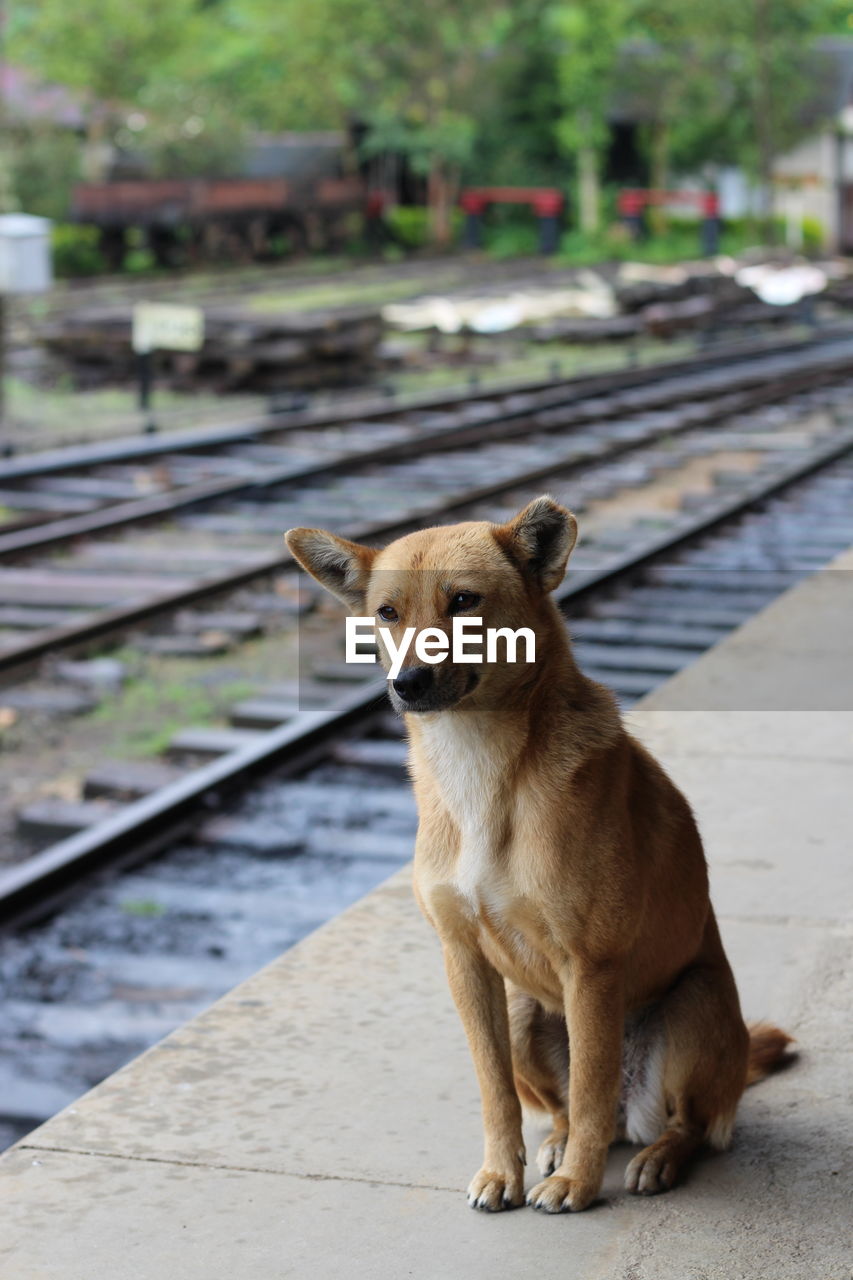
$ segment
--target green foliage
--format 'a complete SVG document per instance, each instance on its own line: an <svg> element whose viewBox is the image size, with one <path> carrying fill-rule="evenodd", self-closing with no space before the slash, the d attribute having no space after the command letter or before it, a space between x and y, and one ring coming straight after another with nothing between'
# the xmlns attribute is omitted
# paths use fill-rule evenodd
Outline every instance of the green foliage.
<svg viewBox="0 0 853 1280"><path fill-rule="evenodd" d="M596 0L596 5L579 1L553 4L547 13L554 35L561 108L556 133L566 153L585 162L586 204L595 199L595 185L608 135L608 117L615 107L644 120L643 137L653 186L667 185L674 169L691 170L709 163L738 163L767 183L774 158L816 127L814 112L804 112L805 100L819 82L821 72L809 49L816 33L830 29L840 9L837 0L721 0L712 5L695 4L694 0Z"/></svg>
<svg viewBox="0 0 853 1280"><path fill-rule="evenodd" d="M805 216L802 220L802 228L803 248L809 251L816 252L821 250L826 245L826 231L820 220L812 216Z"/></svg>
<svg viewBox="0 0 853 1280"><path fill-rule="evenodd" d="M423 206L398 206L389 210L385 216L387 222L394 235L406 248L415 249L423 248L429 241L429 211ZM456 209L452 217L454 234L458 234L461 230L463 219L461 211Z"/></svg>
<svg viewBox="0 0 853 1280"><path fill-rule="evenodd" d="M73 5L64 0L38 0L38 4L16 5L9 31L9 57L31 67L46 79L78 89L107 108L132 103L143 88L160 74L165 76L183 52L190 50L199 19L195 0L145 0L145 4L126 4L124 0L77 0Z"/></svg>
<svg viewBox="0 0 853 1280"><path fill-rule="evenodd" d="M405 247L415 249L423 247L427 243L429 230L428 221L428 211L422 207L398 206L387 211L385 219L392 233Z"/></svg>
<svg viewBox="0 0 853 1280"><path fill-rule="evenodd" d="M95 227L64 223L55 223L52 228L51 237L54 273L59 277L70 277L96 275L106 271L106 264L99 248L99 230Z"/></svg>
<svg viewBox="0 0 853 1280"><path fill-rule="evenodd" d="M585 226L594 225L613 116L643 120L643 141L654 183L710 163L737 163L766 178L775 157L816 126L814 112L804 110L807 93L821 75L808 50L818 31L853 31L848 7L835 0L632 0L433 0L426 6L390 0L149 0L135 7L124 0L41 0L12 7L7 25L8 56L43 79L71 86L88 108L87 166L103 163L104 143L113 142L142 157L155 175L206 175L235 169L248 131L364 127L364 154L391 150L404 153L413 169L428 178L431 217L428 228L400 221L400 239L418 245L424 234L448 233L460 183L555 184L573 193L572 209L583 210ZM13 175L20 203L61 218L77 168L72 142L44 132L20 146ZM508 223L495 226L492 249L499 254L528 241L526 228ZM141 270L147 259L141 249L130 258Z"/></svg>
<svg viewBox="0 0 853 1280"><path fill-rule="evenodd" d="M196 177L219 176L237 171L246 141L246 128L223 99L217 99L207 90L182 81L150 84L140 94L138 100L139 110L131 114L115 135L116 144L138 153L153 177Z"/></svg>
<svg viewBox="0 0 853 1280"><path fill-rule="evenodd" d="M147 274L155 270L157 265L155 255L141 242L134 244L130 236L130 246L125 256L124 265L124 271L130 274L137 274L142 275Z"/></svg>
<svg viewBox="0 0 853 1280"><path fill-rule="evenodd" d="M571 171L555 135L555 125L561 109L554 42L547 22L548 0L515 0L500 55L494 62L495 91L487 111L479 112L476 151L465 172L465 177L480 185L563 185Z"/></svg>
<svg viewBox="0 0 853 1280"><path fill-rule="evenodd" d="M268 131L340 128L346 123L338 57L329 62L328 56L350 37L345 27L327 28L326 23L334 19L332 0L317 0L309 5L296 0L218 0L200 8L188 82L203 86L245 124Z"/></svg>
<svg viewBox="0 0 853 1280"><path fill-rule="evenodd" d="M821 125L814 108L825 67L816 61L811 46L816 35L830 28L837 5L831 0L717 0L713 6L696 6L685 30L699 53L694 83L685 89L685 102L691 107L689 118L683 114L675 129L674 148L682 165L702 160L738 163L758 178L768 178L774 158ZM656 8L664 0L648 0L650 10ZM803 109L811 98L812 110ZM680 0L666 0L671 6Z"/></svg>
<svg viewBox="0 0 853 1280"><path fill-rule="evenodd" d="M560 239L558 255L559 262L574 266L590 265L597 262L626 260L632 257L633 244L628 236L618 227L593 234L574 229L564 232Z"/></svg>
<svg viewBox="0 0 853 1280"><path fill-rule="evenodd" d="M497 228L485 236L485 248L489 255L497 260L508 259L521 256L529 256L537 253L539 238L535 225L511 225Z"/></svg>
<svg viewBox="0 0 853 1280"><path fill-rule="evenodd" d="M569 3L555 3L546 10L545 21L554 51L560 111L556 124L556 136L565 154L573 154L582 146L601 148L607 140L607 112L611 102L620 49L625 36L629 13L629 0L597 0L594 5L585 0Z"/></svg>
<svg viewBox="0 0 853 1280"><path fill-rule="evenodd" d="M489 255L497 260L521 256L537 254L539 242L539 224L535 215L529 208L517 206L502 206L498 205L491 208L485 218L484 233L484 246Z"/></svg>
<svg viewBox="0 0 853 1280"><path fill-rule="evenodd" d="M529 208L497 205L489 210L485 218L483 231L484 249L493 259L503 259L534 254L538 251L539 233L538 220ZM388 212L388 222L397 238L408 248L417 249L425 246L429 239L429 211L422 207L400 207ZM464 220L463 211L456 209L453 216L454 237L458 240L461 236Z"/></svg>
<svg viewBox="0 0 853 1280"><path fill-rule="evenodd" d="M194 0L147 0L143 5L128 5L122 0L80 0L72 6L61 0L39 0L38 5L17 6L9 32L9 55L44 80L60 83L77 91L87 112L87 148L84 167L86 177L100 178L111 143L136 143L158 173L212 173L234 150L242 136L240 106L223 93L215 100L203 88L206 72L204 47L215 35L215 14L201 10Z"/></svg>
<svg viewBox="0 0 853 1280"><path fill-rule="evenodd" d="M558 260L572 266L590 265L604 261L634 261L662 265L701 257L700 222L686 219L673 219L668 222L665 232L636 241L620 224L613 224L597 235L589 235L576 230L568 231L561 236ZM751 218L725 221L721 227L720 253L734 255L755 244L757 236L755 221Z"/></svg>
<svg viewBox="0 0 853 1280"><path fill-rule="evenodd" d="M744 248L764 243L763 236L767 233L766 221L753 215L748 215L743 217L726 219L722 226L721 243L721 253L735 253ZM782 241L785 233L785 219L777 216L771 220L770 239L774 242Z"/></svg>
<svg viewBox="0 0 853 1280"><path fill-rule="evenodd" d="M99 247L100 237L99 229L93 226L59 222L54 224L51 237L54 271L57 277L91 276L109 272L109 267ZM124 270L130 274L147 274L156 268L155 257L146 246L141 231L131 231L128 236L128 248L125 259Z"/></svg>
<svg viewBox="0 0 853 1280"><path fill-rule="evenodd" d="M45 126L20 124L9 131L8 140L11 161L12 183L18 205L29 213L53 219L62 219L68 216L72 186L79 179L80 159L80 145L78 139L67 130Z"/></svg>
<svg viewBox="0 0 853 1280"><path fill-rule="evenodd" d="M494 76L488 73L489 63L501 46L502 26L507 23L510 7L499 0L434 0L428 5L401 5L398 0L374 0L366 6L361 0L324 0L330 18L339 22L332 31L346 31L353 41L336 39L328 51L331 68L337 68L344 106L371 126L369 145L372 150L399 149L406 153L415 169L427 174L438 156L445 165L462 166L472 157L477 134L477 119L489 108L494 90Z"/></svg>

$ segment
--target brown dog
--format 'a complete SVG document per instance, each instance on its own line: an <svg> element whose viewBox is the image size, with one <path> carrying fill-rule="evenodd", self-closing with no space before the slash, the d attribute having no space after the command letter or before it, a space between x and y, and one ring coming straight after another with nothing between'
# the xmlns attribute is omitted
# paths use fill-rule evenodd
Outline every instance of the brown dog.
<svg viewBox="0 0 853 1280"><path fill-rule="evenodd" d="M422 530L377 551L318 530L296 529L285 535L296 560L355 612L373 617L399 641L406 626L449 634L453 618L479 616L488 627L533 630L535 662L418 661L411 649L390 689L391 701L405 715L420 822L415 855L415 890L419 905L441 938L449 984L469 1041L482 1096L486 1153L467 1191L471 1206L495 1211L522 1203L524 1156L520 1103L551 1113L553 1129L538 1151L542 1180L528 1193L528 1203L549 1212L585 1209L599 1193L609 1144L617 1137L645 1145L626 1170L627 1190L649 1194L671 1188L687 1158L703 1142L726 1147L744 1085L762 1077L782 1055L789 1037L775 1028L746 1029L709 898L705 858L690 806L654 759L624 731L612 693L584 676L575 665L564 623L549 594L563 578L578 527L570 512L542 496L507 524L471 523Z"/></svg>

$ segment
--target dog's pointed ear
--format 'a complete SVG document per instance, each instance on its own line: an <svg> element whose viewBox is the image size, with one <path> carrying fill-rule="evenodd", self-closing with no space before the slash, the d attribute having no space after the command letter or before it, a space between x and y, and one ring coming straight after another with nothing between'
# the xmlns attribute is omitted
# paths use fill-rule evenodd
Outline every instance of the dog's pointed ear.
<svg viewBox="0 0 853 1280"><path fill-rule="evenodd" d="M545 593L553 591L563 579L568 559L577 539L577 522L573 514L546 494L530 502L518 515L495 531L495 536L506 553L514 559L522 570L533 578Z"/></svg>
<svg viewBox="0 0 853 1280"><path fill-rule="evenodd" d="M304 569L356 614L363 612L365 592L372 562L377 553L376 549L349 541L324 530L305 528L297 528L285 532L285 541L293 556Z"/></svg>

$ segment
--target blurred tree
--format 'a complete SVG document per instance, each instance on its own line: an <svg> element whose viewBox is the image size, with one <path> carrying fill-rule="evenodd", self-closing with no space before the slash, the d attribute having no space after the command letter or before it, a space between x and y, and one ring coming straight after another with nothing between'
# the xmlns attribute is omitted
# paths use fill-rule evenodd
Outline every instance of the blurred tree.
<svg viewBox="0 0 853 1280"><path fill-rule="evenodd" d="M113 135L116 144L139 159L152 177L193 177L224 176L237 172L246 143L246 126L225 98L186 79L157 81L145 86L138 95L136 109L125 114L123 122Z"/></svg>
<svg viewBox="0 0 853 1280"><path fill-rule="evenodd" d="M400 151L406 155L414 171L426 175L432 241L441 246L451 239L451 214L458 194L462 170L474 155L479 119L494 103L495 62L500 53L504 25L508 15L501 4L480 0L434 0L430 6L410 5L402 8L396 0L374 0L366 7L358 0L333 0L353 38L344 79L346 106L369 126L364 145L369 152Z"/></svg>
<svg viewBox="0 0 853 1280"><path fill-rule="evenodd" d="M620 48L625 38L632 0L575 0L575 2L551 4L546 13L545 21L555 52L559 108L555 126L557 140L563 151L575 159L577 164L579 221L582 232L594 233L600 226L600 180L603 152L609 140L608 110L613 98Z"/></svg>
<svg viewBox="0 0 853 1280"><path fill-rule="evenodd" d="M704 40L710 55L723 65L734 96L722 131L737 161L757 179L766 233L773 235L773 170L777 157L820 126L822 117L828 118L834 108L829 100L819 101L822 87L818 79L825 68L814 59L813 42L818 33L831 29L838 15L838 0L717 0L713 14L705 14Z"/></svg>
<svg viewBox="0 0 853 1280"><path fill-rule="evenodd" d="M778 156L819 125L813 103L819 95L819 71L812 52L814 36L833 26L839 0L715 0L714 5L697 5L691 0L631 0L630 39L623 48L624 79L648 120L647 128L652 187L667 187L673 160L681 169L695 169L711 163L737 163L754 176L762 200L767 233L772 230L773 168Z"/></svg>
<svg viewBox="0 0 853 1280"><path fill-rule="evenodd" d="M553 38L545 19L552 0L515 0L494 71L495 83L488 111L478 115L476 148L465 176L480 184L563 185L575 167L558 145L554 126L561 109ZM522 211L524 223L529 224L529 213Z"/></svg>
<svg viewBox="0 0 853 1280"><path fill-rule="evenodd" d="M717 93L717 103L707 91L709 75L714 89L719 90L719 77L703 41L705 20L699 6L686 0L633 0L631 19L635 38L628 51L632 55L627 72L647 119L651 187L664 190L669 184L673 136L682 120L694 118L704 108L715 114L721 94Z"/></svg>
<svg viewBox="0 0 853 1280"><path fill-rule="evenodd" d="M206 0L187 70L190 80L203 86L250 126L270 131L340 128L346 118L337 46L346 36L339 27L331 32L326 25L332 16L328 0L305 4L298 0Z"/></svg>
<svg viewBox="0 0 853 1280"><path fill-rule="evenodd" d="M316 0L308 7L299 0L234 0L224 11L239 33L237 41L214 59L213 74L222 85L237 80L248 87L257 114L273 129L277 123L344 126L354 120L367 126L364 146L371 152L393 149L404 153L415 171L427 176L432 237L439 244L450 238L452 212L463 167L474 155L479 123L495 102L497 72L513 22L512 0L433 0L429 6L402 3L398 0Z"/></svg>
<svg viewBox="0 0 853 1280"><path fill-rule="evenodd" d="M174 71L181 50L191 47L199 18L196 0L145 0L144 4L128 4L123 0L79 0L73 5L64 0L40 0L16 8L8 35L8 57L34 69L42 77L80 90L88 99L87 152L85 163L88 177L99 178L110 153L105 145L119 110L133 103L147 84Z"/></svg>
<svg viewBox="0 0 853 1280"><path fill-rule="evenodd" d="M775 157L815 125L803 104L816 75L804 72L806 54L816 32L849 28L850 14L840 0L719 0L702 6L694 0L432 0L428 7L395 0L150 0L135 6L116 0L17 0L8 27L9 55L44 78L78 88L89 100L89 174L93 176L111 137L144 154L156 172L208 173L233 167L244 129L317 129L363 124L366 149L400 151L427 177L433 236L440 243L449 237L451 211L462 175L476 180L560 181L567 170L576 175L581 227L592 232L599 225L600 182L614 108L622 100L645 119L653 183L666 186L671 168L695 169L708 160L738 162L757 176L772 201L771 173Z"/></svg>
<svg viewBox="0 0 853 1280"><path fill-rule="evenodd" d="M369 154L392 149L405 154L414 170L427 176L433 240L445 244L450 236L452 211L463 169L474 158L480 123L495 107L503 60L510 50L509 34L518 28L512 0L434 0L428 7L404 4L397 0L315 0L309 7L298 0L220 0L216 12L230 34L209 56L211 83L234 91L239 84L241 98L264 128L346 127L354 121L366 126L363 145ZM529 8L535 0L525 0L522 9Z"/></svg>
<svg viewBox="0 0 853 1280"><path fill-rule="evenodd" d="M821 21L821 28L827 33L835 33L850 36L853 32L853 6L849 0L824 0L825 16Z"/></svg>
<svg viewBox="0 0 853 1280"><path fill-rule="evenodd" d="M20 207L33 214L59 220L67 217L72 187L79 177L80 163L80 148L78 138L68 130L47 124L25 124L17 122L7 131L14 188Z"/></svg>

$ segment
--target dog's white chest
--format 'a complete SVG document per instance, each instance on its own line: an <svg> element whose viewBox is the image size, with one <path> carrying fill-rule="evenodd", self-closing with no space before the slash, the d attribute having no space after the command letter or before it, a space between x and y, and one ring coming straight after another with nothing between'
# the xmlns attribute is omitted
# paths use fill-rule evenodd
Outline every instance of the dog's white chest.
<svg viewBox="0 0 853 1280"><path fill-rule="evenodd" d="M501 917L509 897L505 875L499 867L489 840L478 839L471 833L463 831L463 838L456 869L455 882L456 887L474 913L484 907L492 917Z"/></svg>
<svg viewBox="0 0 853 1280"><path fill-rule="evenodd" d="M446 805L461 832L461 843L455 867L454 884L474 912L484 906L492 914L500 914L507 897L506 873L497 856L497 845L503 821L502 783L505 777L505 763L491 747L480 717L460 715L452 725L431 726L424 738L427 756Z"/></svg>

